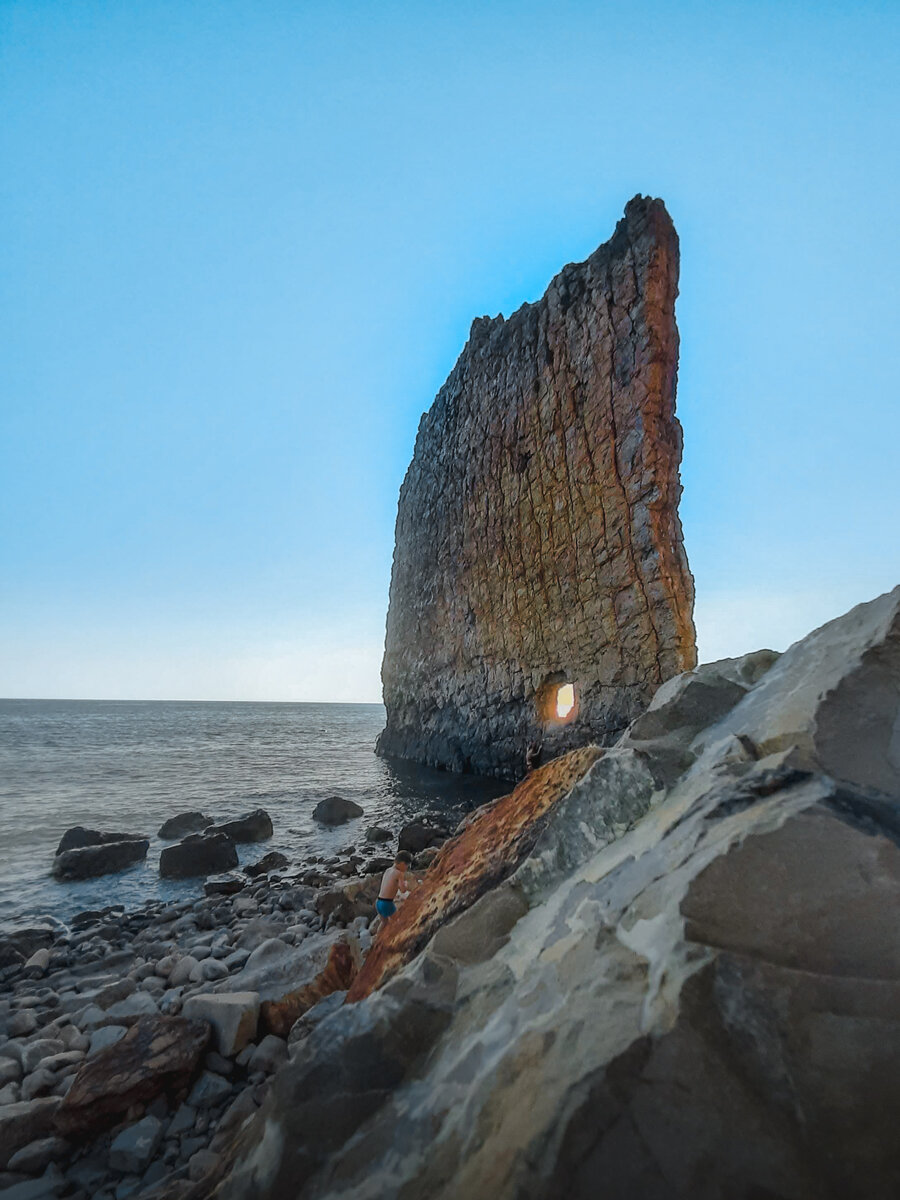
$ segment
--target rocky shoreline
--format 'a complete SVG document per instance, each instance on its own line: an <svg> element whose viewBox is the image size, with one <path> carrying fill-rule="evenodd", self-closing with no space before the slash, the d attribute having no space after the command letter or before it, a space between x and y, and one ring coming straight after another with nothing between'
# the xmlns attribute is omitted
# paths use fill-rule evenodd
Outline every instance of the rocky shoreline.
<svg viewBox="0 0 900 1200"><path fill-rule="evenodd" d="M344 994L371 944L370 926L381 875L398 845L416 850L416 865L424 869L450 831L444 814L422 814L396 834L377 825L333 856L312 855L295 862L272 850L245 869L198 880L199 898L167 903L153 900L127 913L121 905L80 913L67 925L37 923L0 933L0 1194L13 1200L62 1195L77 1200L169 1195L212 1170L229 1136L262 1104L272 1074L287 1059L289 1050ZM57 858L90 858L138 839L74 829L63 838ZM214 827L209 835L184 833L189 822L174 822L159 832L185 835L179 846L197 858L203 844L247 836L247 828ZM331 796L319 819L346 821L341 805ZM268 814L253 814L258 841L273 833Z"/></svg>
<svg viewBox="0 0 900 1200"><path fill-rule="evenodd" d="M0 941L0 1190L4 1200L122 1200L457 1200L461 1196L522 1200L592 1200L601 1187L617 1200L774 1197L795 1200L893 1200L900 1192L894 1116L900 1103L900 817L900 587L820 628L779 656L769 650L701 666L667 681L614 745L577 748L532 771L513 791L471 812L453 832L424 818L394 834L375 827L336 856L270 869L276 860L207 881L195 900L85 913L66 928L22 929ZM420 884L374 940L369 927L383 863L398 846L415 849Z"/></svg>

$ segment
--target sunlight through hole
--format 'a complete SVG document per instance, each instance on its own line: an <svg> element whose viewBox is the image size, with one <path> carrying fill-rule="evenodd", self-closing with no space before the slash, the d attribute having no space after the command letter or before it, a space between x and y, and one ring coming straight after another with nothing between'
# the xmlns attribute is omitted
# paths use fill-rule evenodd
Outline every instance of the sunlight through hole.
<svg viewBox="0 0 900 1200"><path fill-rule="evenodd" d="M556 714L558 719L564 719L568 717L574 707L575 703L574 685L570 683L562 684L558 689L556 700Z"/></svg>

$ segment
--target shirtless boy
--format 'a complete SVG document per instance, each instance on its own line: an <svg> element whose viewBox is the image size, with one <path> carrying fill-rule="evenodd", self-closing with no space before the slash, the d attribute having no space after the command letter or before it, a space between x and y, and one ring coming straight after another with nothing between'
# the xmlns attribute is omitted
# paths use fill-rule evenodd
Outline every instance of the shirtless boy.
<svg viewBox="0 0 900 1200"><path fill-rule="evenodd" d="M382 878L376 908L377 914L382 920L386 920L396 912L395 898L405 882L405 877L412 860L410 853L405 851L400 851L395 858L393 866L386 870Z"/></svg>

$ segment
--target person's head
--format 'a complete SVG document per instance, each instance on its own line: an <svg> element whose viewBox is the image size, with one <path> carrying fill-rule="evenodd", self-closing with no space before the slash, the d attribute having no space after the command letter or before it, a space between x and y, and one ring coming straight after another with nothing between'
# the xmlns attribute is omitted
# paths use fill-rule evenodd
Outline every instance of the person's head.
<svg viewBox="0 0 900 1200"><path fill-rule="evenodd" d="M395 867L402 873L404 873L412 863L412 857L410 853L406 851L399 851L395 858Z"/></svg>

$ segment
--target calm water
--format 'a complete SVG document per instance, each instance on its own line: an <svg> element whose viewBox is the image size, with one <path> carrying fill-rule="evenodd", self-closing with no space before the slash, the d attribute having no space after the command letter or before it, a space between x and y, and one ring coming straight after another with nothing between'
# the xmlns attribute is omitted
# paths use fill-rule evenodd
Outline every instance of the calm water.
<svg viewBox="0 0 900 1200"><path fill-rule="evenodd" d="M154 835L166 818L195 808L220 821L263 806L273 819L274 837L266 843L237 847L241 862L257 860L266 850L279 849L293 856L334 851L361 840L369 823L383 824L394 830L423 808L462 812L507 790L495 781L445 774L403 763L389 764L373 755L373 745L385 719L382 705L0 700L0 925L22 914L47 914L63 919L83 909L118 902L132 908L145 900L199 895L203 881L160 881L156 868L162 843ZM55 847L66 828L78 825L151 837L147 861L119 874L79 883L57 884L49 874ZM365 816L330 831L311 821L312 809L321 798L336 793L363 805Z"/></svg>

